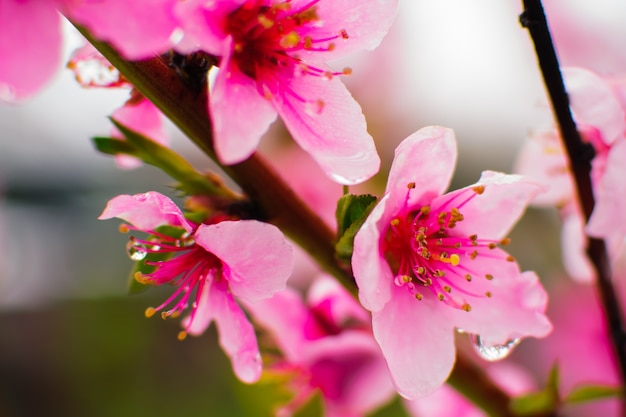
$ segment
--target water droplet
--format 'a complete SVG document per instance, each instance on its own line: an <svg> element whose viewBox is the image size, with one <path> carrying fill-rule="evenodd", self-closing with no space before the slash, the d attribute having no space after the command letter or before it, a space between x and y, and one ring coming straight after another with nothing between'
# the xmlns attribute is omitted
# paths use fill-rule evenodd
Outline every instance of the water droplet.
<svg viewBox="0 0 626 417"><path fill-rule="evenodd" d="M520 339L512 339L508 340L503 344L490 344L484 343L479 335L472 334L470 337L475 350L482 358L488 361L498 361L507 357L520 342Z"/></svg>
<svg viewBox="0 0 626 417"><path fill-rule="evenodd" d="M128 242L126 249L127 249L127 253L130 259L136 261L141 261L147 256L148 252L144 244L132 240Z"/></svg>
<svg viewBox="0 0 626 417"><path fill-rule="evenodd" d="M86 87L117 87L125 85L118 70L109 63L99 52L89 45L80 48L73 53L70 59L68 66L74 73L76 79L81 86Z"/></svg>

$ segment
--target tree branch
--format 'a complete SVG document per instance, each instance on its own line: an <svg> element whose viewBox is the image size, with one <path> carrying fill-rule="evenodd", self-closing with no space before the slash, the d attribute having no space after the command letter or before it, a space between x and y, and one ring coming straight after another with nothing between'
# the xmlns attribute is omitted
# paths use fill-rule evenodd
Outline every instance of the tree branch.
<svg viewBox="0 0 626 417"><path fill-rule="evenodd" d="M548 93L561 137L566 148L576 187L577 198L586 221L590 218L595 202L590 174L593 151L590 145L583 142L573 119L557 56L554 47L543 8L540 0L523 0L524 10L520 17L521 24L528 29L534 44L546 89ZM604 241L600 239L588 237L587 253L596 271L597 276L596 287L604 309L606 324L609 329L612 343L623 382L626 381L626 349L620 305L612 281L611 265ZM623 406L624 412L626 416L626 407Z"/></svg>

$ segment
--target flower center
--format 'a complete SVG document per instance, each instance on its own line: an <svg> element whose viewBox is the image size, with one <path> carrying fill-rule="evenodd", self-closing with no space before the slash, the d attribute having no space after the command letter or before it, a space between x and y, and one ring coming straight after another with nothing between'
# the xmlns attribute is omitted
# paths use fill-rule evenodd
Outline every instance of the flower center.
<svg viewBox="0 0 626 417"><path fill-rule="evenodd" d="M129 257L134 260L143 262L142 268L134 274L134 278L141 284L159 285L169 284L176 288L170 297L157 307L148 307L145 313L146 317L151 317L160 311L162 319L179 317L184 310L192 308L185 329L177 335L180 340L184 339L195 317L204 287L221 278L222 263L217 257L195 243L191 237L181 229L176 229L172 234L174 228L168 228L167 232L151 231L146 232L151 236L147 239L141 239L131 236L127 248ZM125 232L135 228L128 225L122 225L120 231Z"/></svg>
<svg viewBox="0 0 626 417"><path fill-rule="evenodd" d="M318 38L313 37L309 34L323 23L317 15L316 5L320 0L314 0L294 10L290 1L277 2L271 6L264 6L265 0L249 0L229 16L227 30L233 37L233 50L232 60L242 73L255 80L260 92L264 95L276 94L280 85L279 80L295 76L308 75L329 78L338 75L350 74L351 70L347 69L340 72L333 72L306 64L297 56L298 52L319 52L330 51L335 48L335 41L348 38L348 34L343 30L333 36Z"/></svg>
<svg viewBox="0 0 626 417"><path fill-rule="evenodd" d="M477 294L470 284L474 278L479 278L472 263L478 257L487 256L496 260L513 262L514 258L502 251L492 252L500 244L507 244L509 239L498 241L487 239L480 239L475 233L468 236L455 232L455 225L465 220L462 209L470 200L484 192L484 186L478 186L458 194L436 208L427 205L420 207L404 207L391 221L381 242L381 248L395 276L394 281L395 285L406 288L418 301L427 296L433 296L449 305L470 312L471 308L467 297L491 297L492 293L488 290ZM483 273L482 279L493 280L494 276L489 273ZM412 183L408 185L407 197L414 187Z"/></svg>

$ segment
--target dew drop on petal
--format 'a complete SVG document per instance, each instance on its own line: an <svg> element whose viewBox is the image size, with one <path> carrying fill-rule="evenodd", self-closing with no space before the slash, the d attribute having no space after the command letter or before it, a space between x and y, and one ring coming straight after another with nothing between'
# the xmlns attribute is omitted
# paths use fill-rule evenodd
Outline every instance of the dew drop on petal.
<svg viewBox="0 0 626 417"><path fill-rule="evenodd" d="M508 340L503 344L491 344L483 343L479 335L471 334L471 341L474 348L481 358L488 361L498 361L507 357L520 342L520 339L512 339Z"/></svg>
<svg viewBox="0 0 626 417"><path fill-rule="evenodd" d="M140 261L144 259L147 255L147 250L145 246L141 243L132 240L128 242L126 249L129 258L134 261Z"/></svg>

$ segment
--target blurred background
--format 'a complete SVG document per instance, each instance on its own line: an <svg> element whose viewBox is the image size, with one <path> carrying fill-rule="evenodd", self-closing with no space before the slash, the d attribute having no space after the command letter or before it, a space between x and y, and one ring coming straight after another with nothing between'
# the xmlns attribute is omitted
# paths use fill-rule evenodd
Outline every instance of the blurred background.
<svg viewBox="0 0 626 417"><path fill-rule="evenodd" d="M108 116L128 98L128 90L81 89L68 69L60 69L52 83L37 96L19 104L0 104L0 416L271 416L271 395L261 389L242 385L233 378L229 363L216 345L213 329L201 337L177 341L178 322L144 318L144 309L161 301L165 293L154 290L128 297L127 282L132 263L125 255L126 236L118 234L116 221L96 220L110 197L154 190L173 196L170 179L150 166L128 171L117 169L112 158L96 153L89 138L110 134ZM380 193L396 144L422 126L438 124L455 129L459 144L459 164L452 188L475 182L483 169L511 172L519 148L531 128L550 126L551 121L529 34L517 23L522 2L494 0L403 0L394 26L380 48L337 63L337 68L352 67L354 73L344 81L361 104L383 160L381 175L368 186ZM532 209L513 232L510 250L524 268L538 271L547 287L557 295L565 281L560 263L558 215L554 211ZM613 10L617 3L604 0L595 4L595 15L581 8L582 1L570 2L565 22L556 19L565 40L612 21L616 13L601 13L597 10ZM525 365L538 385L544 382L548 365L534 365L526 359L540 348L532 341L523 342L511 359ZM169 124L173 148L188 157L199 170L213 169L211 163ZM263 140L266 153L283 144L278 126ZM66 56L81 43L80 38L66 25ZM563 1L547 1L548 12L561 17ZM379 415L404 415L397 402ZM577 65L575 55L563 59ZM580 16L586 16L585 25L579 25Z"/></svg>

